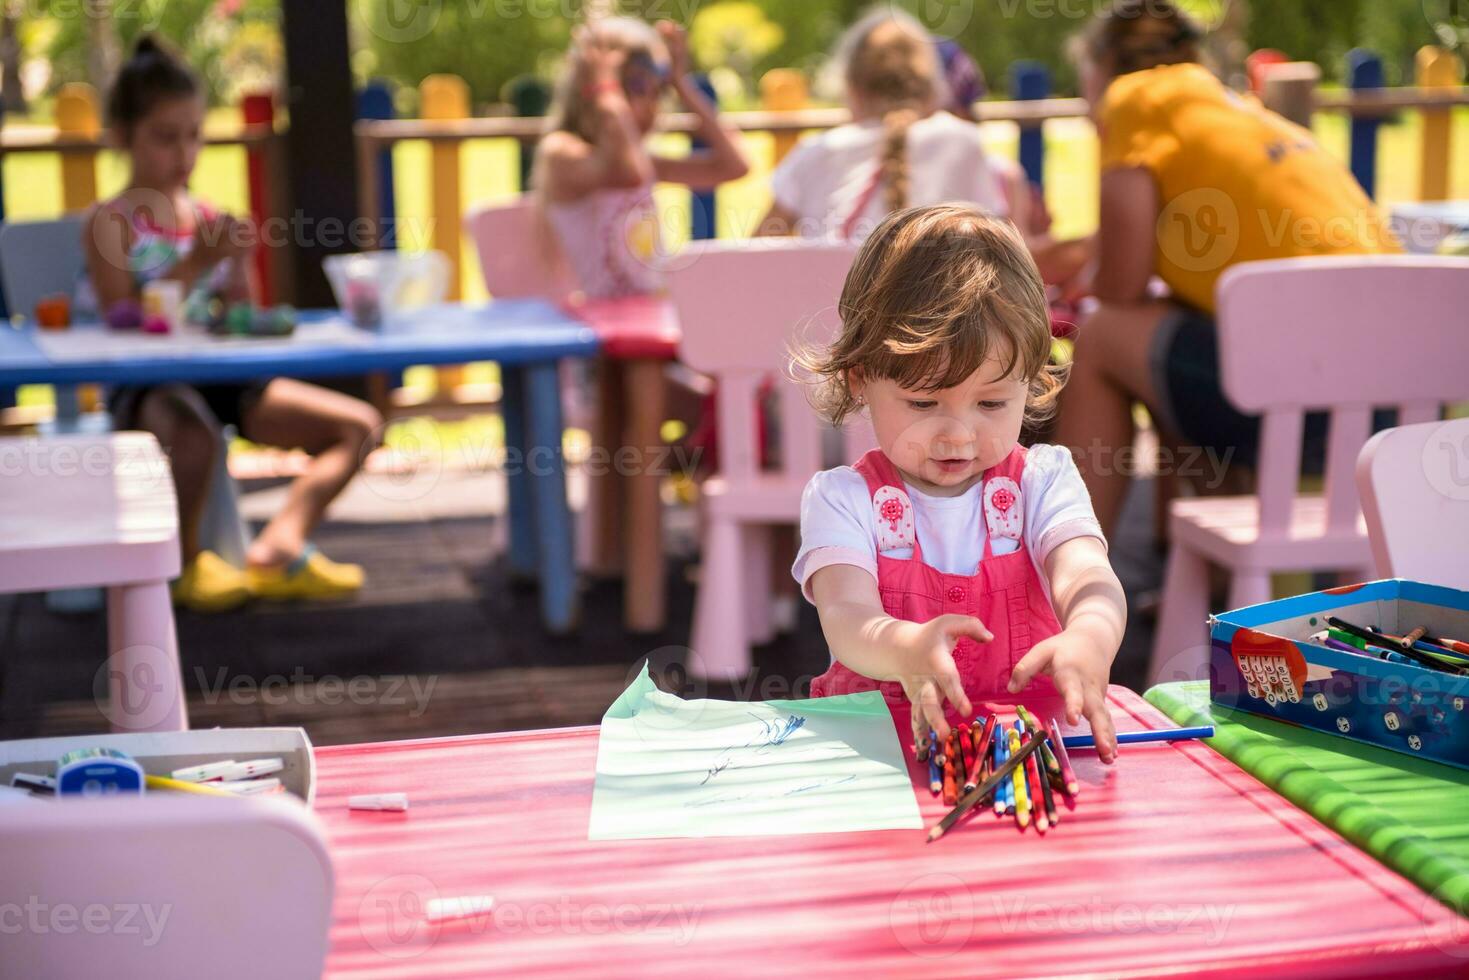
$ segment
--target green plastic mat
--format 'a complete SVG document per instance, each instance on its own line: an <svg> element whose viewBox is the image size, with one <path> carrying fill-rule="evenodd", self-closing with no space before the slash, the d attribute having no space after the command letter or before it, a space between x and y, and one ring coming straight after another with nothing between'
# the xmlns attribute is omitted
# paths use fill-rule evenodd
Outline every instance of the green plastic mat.
<svg viewBox="0 0 1469 980"><path fill-rule="evenodd" d="M1463 915L1469 915L1469 772L1211 704L1207 681L1161 684L1146 693L1145 698L1182 726L1214 725L1217 733L1207 744L1366 852Z"/></svg>

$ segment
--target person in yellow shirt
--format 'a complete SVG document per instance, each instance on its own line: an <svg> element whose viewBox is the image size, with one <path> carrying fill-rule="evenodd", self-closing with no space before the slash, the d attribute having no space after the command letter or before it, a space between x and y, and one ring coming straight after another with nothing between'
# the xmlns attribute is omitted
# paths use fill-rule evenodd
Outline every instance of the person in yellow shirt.
<svg viewBox="0 0 1469 980"><path fill-rule="evenodd" d="M1203 30L1169 0L1117 0L1085 28L1074 47L1082 88L1097 126L1101 145L1100 212L1097 235L1058 251L1047 281L1064 281L1068 296L1094 295L1101 303L1080 325L1071 378L1064 394L1054 441L1074 448L1104 530L1114 526L1131 475L1116 464L1118 450L1133 443L1132 403L1142 401L1171 440L1216 451L1216 458L1252 466L1258 445L1259 419L1236 412L1221 393L1214 315L1214 286L1224 270L1237 263L1297 256L1399 251L1385 221L1345 166L1318 147L1310 132L1228 89L1199 61ZM1324 434L1324 418L1308 420L1308 445ZM1153 287L1155 277L1168 287L1166 297Z"/></svg>

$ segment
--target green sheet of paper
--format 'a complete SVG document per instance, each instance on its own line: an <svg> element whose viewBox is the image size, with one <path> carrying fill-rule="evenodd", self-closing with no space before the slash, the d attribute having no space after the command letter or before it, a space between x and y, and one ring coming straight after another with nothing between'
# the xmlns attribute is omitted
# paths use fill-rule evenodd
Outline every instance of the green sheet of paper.
<svg viewBox="0 0 1469 980"><path fill-rule="evenodd" d="M606 712L601 726L589 834L592 840L804 834L885 829L920 829L922 825L915 795L890 713L878 692L805 700L750 702L682 699L658 689L645 668Z"/></svg>

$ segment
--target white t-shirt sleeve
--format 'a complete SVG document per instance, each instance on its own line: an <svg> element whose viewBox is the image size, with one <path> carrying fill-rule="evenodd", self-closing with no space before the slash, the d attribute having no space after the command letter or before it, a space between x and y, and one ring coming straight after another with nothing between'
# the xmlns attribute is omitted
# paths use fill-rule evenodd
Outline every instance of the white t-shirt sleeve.
<svg viewBox="0 0 1469 980"><path fill-rule="evenodd" d="M811 192L811 180L809 172L819 151L817 136L808 136L797 143L775 168L770 178L773 199L776 204L798 217L810 217L809 199Z"/></svg>
<svg viewBox="0 0 1469 980"><path fill-rule="evenodd" d="M966 149L971 162L965 169L965 179L969 181L968 199L990 213L1002 217L1008 217L1010 210L1000 173L996 168L995 163L985 151L980 135L980 128L976 125L968 125L965 139L971 143Z"/></svg>
<svg viewBox="0 0 1469 980"><path fill-rule="evenodd" d="M1038 569L1043 569L1049 553L1062 543L1075 537L1092 536L1108 544L1093 510L1089 494L1071 455L1065 447L1050 445L1035 445L1028 451L1022 482L1022 495L1024 500L1026 544Z"/></svg>
<svg viewBox="0 0 1469 980"><path fill-rule="evenodd" d="M820 568L835 564L848 564L867 570L876 580L877 572L876 534L873 525L871 498L864 477L849 465L817 473L808 483L802 496L800 526L800 549L791 571L807 599L811 600L809 584L811 576Z"/></svg>

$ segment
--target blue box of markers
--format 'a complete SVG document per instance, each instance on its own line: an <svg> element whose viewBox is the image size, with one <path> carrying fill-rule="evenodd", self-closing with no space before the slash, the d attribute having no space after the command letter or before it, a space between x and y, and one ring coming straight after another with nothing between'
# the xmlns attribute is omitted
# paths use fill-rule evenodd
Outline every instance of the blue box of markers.
<svg viewBox="0 0 1469 980"><path fill-rule="evenodd" d="M1429 636L1469 641L1469 592L1400 579L1391 579L1316 592L1238 609L1210 617L1210 692L1215 704L1469 770L1469 676L1410 663L1392 662L1367 653L1346 652L1313 642L1309 637L1327 629L1327 616L1400 637L1421 626Z"/></svg>

